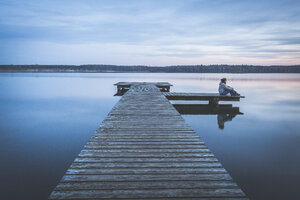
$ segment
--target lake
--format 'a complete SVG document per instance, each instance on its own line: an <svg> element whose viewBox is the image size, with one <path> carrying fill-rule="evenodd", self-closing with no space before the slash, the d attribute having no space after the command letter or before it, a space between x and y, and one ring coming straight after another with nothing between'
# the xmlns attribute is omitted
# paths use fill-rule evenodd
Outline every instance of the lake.
<svg viewBox="0 0 300 200"><path fill-rule="evenodd" d="M120 97L114 97L116 90L114 83L121 81L166 81L172 83L171 92L217 92L219 78L227 77L229 85L233 86L237 91L247 97L239 102L232 102L245 114L235 116L231 121L225 122L224 129L220 129L217 115L182 115L188 124L193 128L219 160L250 199L300 199L299 186L300 170L300 75L296 74L199 74L157 73L153 74L141 73L41 73L0 73L0 159L1 187L0 199L26 199L30 200L41 199L46 199L85 144ZM182 101L177 103L186 103Z"/></svg>

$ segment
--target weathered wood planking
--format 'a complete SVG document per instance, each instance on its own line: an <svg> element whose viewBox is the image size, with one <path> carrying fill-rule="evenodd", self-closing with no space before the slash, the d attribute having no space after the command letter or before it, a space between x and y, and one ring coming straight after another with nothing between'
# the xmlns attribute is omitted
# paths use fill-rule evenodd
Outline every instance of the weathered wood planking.
<svg viewBox="0 0 300 200"><path fill-rule="evenodd" d="M62 178L60 182L51 194L49 199L168 199L247 199L242 191L199 137L187 124L155 84L147 83L133 83L128 91L113 108L96 132L88 142Z"/></svg>

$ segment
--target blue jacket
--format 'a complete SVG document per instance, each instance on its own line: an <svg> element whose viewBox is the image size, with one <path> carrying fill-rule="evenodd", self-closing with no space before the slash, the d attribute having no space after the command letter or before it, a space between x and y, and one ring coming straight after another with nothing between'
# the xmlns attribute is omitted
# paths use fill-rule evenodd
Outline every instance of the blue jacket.
<svg viewBox="0 0 300 200"><path fill-rule="evenodd" d="M218 90L221 95L224 91L229 90L229 91L233 90L233 88L229 86L228 87L225 83L221 82L219 84L219 89Z"/></svg>

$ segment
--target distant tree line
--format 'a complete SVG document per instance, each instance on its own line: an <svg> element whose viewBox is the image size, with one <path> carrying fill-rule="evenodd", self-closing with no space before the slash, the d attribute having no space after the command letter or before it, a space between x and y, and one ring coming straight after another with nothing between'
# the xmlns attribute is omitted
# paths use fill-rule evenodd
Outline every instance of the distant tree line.
<svg viewBox="0 0 300 200"><path fill-rule="evenodd" d="M77 72L90 73L121 72L137 72L144 73L150 72L157 73L161 72L172 73L300 73L300 65L286 66L269 66L247 65L189 65L167 66L163 67L149 66L143 66L139 65L135 66L115 65L0 65L0 72Z"/></svg>

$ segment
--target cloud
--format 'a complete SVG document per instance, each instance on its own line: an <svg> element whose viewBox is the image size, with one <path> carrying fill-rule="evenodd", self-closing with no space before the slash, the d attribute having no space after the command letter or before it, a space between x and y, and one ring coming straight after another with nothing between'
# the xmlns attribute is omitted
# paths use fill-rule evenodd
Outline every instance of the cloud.
<svg viewBox="0 0 300 200"><path fill-rule="evenodd" d="M191 64L210 64L224 62L242 64L274 64L278 62L286 64L299 64L300 34L300 3L296 1L248 1L218 0L214 1L202 0L166 0L162 1L156 0L143 1L135 0L69 1L40 1L32 0L24 1L2 0L0 4L0 39L7 49L0 49L0 64L26 64L35 63L46 64L50 62L54 64L67 64L86 63L109 63L114 64L118 59L118 64L158 64L158 62L169 64L177 64L177 62ZM21 53L26 48L32 49L32 53L26 51L26 56ZM61 55L70 59L58 59ZM101 52L102 57L93 52ZM156 56L161 58L158 60L154 60Z"/></svg>

